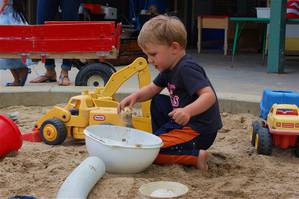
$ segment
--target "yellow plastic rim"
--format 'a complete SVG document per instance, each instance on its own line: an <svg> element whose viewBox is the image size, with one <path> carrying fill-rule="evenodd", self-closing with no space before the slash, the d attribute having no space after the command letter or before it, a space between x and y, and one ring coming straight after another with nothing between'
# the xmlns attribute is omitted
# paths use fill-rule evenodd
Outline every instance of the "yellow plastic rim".
<svg viewBox="0 0 299 199"><path fill-rule="evenodd" d="M255 148L257 149L258 148L259 138L258 132L256 135L255 144Z"/></svg>
<svg viewBox="0 0 299 199"><path fill-rule="evenodd" d="M50 124L47 124L43 129L43 134L44 138L48 141L53 141L57 138L58 134L57 130L54 125Z"/></svg>
<svg viewBox="0 0 299 199"><path fill-rule="evenodd" d="M250 138L249 136L250 141L252 141L253 131L253 127L251 125L249 128L249 134Z"/></svg>

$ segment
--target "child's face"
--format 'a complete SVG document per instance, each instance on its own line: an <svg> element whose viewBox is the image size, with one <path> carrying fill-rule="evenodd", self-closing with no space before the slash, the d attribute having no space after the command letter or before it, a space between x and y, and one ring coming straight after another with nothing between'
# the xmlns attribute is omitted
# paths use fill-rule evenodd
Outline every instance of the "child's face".
<svg viewBox="0 0 299 199"><path fill-rule="evenodd" d="M145 48L142 48L143 52L147 55L149 63L155 66L155 68L161 72L167 69L169 69L173 67L175 63L177 57L177 53L178 49L172 45L168 46L168 45L157 44L151 43L147 43L145 46Z"/></svg>

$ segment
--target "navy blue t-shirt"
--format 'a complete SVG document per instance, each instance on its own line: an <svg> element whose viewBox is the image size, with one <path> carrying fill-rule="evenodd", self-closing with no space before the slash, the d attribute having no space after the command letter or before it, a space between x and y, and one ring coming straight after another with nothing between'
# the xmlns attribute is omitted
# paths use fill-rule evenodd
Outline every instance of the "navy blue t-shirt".
<svg viewBox="0 0 299 199"><path fill-rule="evenodd" d="M210 87L214 90L203 68L197 64L195 60L193 60L191 56L185 55L177 64L173 69L166 70L160 73L154 80L154 84L162 88L167 87L170 95L171 103L173 108L182 108L190 104L195 101L198 97L197 92L198 90L206 87ZM199 132L203 134L211 133L215 133L222 127L222 123L220 114L219 110L218 99L209 109L202 113L198 115L192 117L187 125L189 126L194 130Z"/></svg>

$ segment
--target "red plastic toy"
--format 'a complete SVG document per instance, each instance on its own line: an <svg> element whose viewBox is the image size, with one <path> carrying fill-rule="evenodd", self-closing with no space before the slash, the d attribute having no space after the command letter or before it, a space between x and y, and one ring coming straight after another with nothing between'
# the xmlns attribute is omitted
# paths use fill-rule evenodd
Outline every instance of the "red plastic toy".
<svg viewBox="0 0 299 199"><path fill-rule="evenodd" d="M98 84L102 82L101 80L93 80L101 77L104 83L106 83L112 74L116 71L112 65L104 61L108 59L116 59L119 53L120 43L121 25L112 21L104 21L100 22L96 21L87 22L77 21L55 21L51 22L47 22L42 25L0 25L0 58L21 58L25 62L27 58L34 59L41 59L43 63L47 58L72 59L78 60L73 65L79 69L75 82L75 85L80 86L105 86ZM79 60L91 60L84 63Z"/></svg>
<svg viewBox="0 0 299 199"><path fill-rule="evenodd" d="M17 151L21 148L22 144L22 138L21 133L18 127L17 126L11 119L4 115L0 115L0 157L3 156L4 156L11 152Z"/></svg>
<svg viewBox="0 0 299 199"><path fill-rule="evenodd" d="M62 21L60 22L47 22L42 25L0 25L0 44L1 42L0 53L2 54L9 53L11 57L18 58L22 55L26 55L29 58L40 58L42 55L50 58L76 58L85 53L91 53L91 58L111 57L111 56L115 55L113 51L117 51L119 49L120 35L120 23L115 27L115 22L78 22ZM68 55L61 54L62 52Z"/></svg>
<svg viewBox="0 0 299 199"><path fill-rule="evenodd" d="M273 146L280 147L278 148L286 149L291 147L295 147L295 156L299 157L299 110L297 106L293 104L273 104L267 116L267 120L257 120L252 123L251 132L251 144L256 147L258 153L265 155L271 155Z"/></svg>

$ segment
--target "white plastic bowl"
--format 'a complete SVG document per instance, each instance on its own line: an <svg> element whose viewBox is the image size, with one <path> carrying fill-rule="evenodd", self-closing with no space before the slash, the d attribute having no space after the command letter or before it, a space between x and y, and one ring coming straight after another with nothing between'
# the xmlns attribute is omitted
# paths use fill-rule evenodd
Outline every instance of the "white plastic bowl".
<svg viewBox="0 0 299 199"><path fill-rule="evenodd" d="M160 148L162 145L162 141L159 137L149 133L143 131L130 128L117 126L107 125L95 125L87 127L84 131L87 150L90 156L96 156L103 160L105 164L107 172L114 173L137 173L142 171L152 164L159 152Z"/></svg>
<svg viewBox="0 0 299 199"><path fill-rule="evenodd" d="M177 198L182 196L186 194L188 191L189 190L187 186L183 184L177 182L165 181L156 181L158 182L153 182L142 185L139 189L139 192L143 198Z"/></svg>

